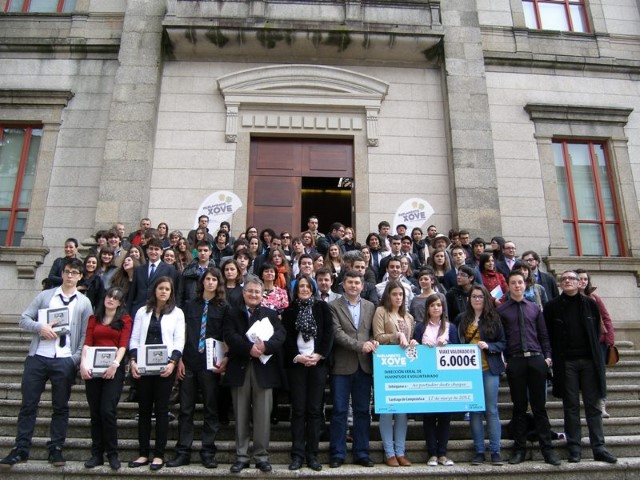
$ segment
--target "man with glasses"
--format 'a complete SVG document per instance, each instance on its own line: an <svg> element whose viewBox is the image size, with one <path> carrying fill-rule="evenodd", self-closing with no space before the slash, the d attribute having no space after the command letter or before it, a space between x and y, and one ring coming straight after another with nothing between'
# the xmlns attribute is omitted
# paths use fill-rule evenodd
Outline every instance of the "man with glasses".
<svg viewBox="0 0 640 480"><path fill-rule="evenodd" d="M0 469L7 469L18 463L27 462L31 447L38 406L47 381L51 383L52 412L50 426L50 439L47 443L49 463L55 466L64 466L65 462L62 452L67 433L69 414L68 403L80 361L89 317L93 312L90 301L77 290L77 284L83 273L83 262L73 257L64 260L61 286L40 292L22 314L19 324L20 328L33 334L27 357L25 361L22 382L22 402L17 421L17 432L14 447L8 456L0 460ZM48 309L55 309L68 326L56 328L55 313Z"/></svg>
<svg viewBox="0 0 640 480"><path fill-rule="evenodd" d="M540 270L539 267L541 260L540 256L534 251L531 250L523 252L521 258L530 268L534 277L535 283L543 286L550 300L559 296L559 290L554 276Z"/></svg>
<svg viewBox="0 0 640 480"><path fill-rule="evenodd" d="M564 271L561 277L562 294L545 305L544 315L552 347L553 363L553 395L562 398L564 413L564 426L569 454L568 460L571 464L581 462L580 393L581 392L594 460L610 463L616 463L618 459L606 450L600 403L600 399L606 396L605 368L599 345L601 322L599 310L595 301L579 292L578 274L573 271Z"/></svg>
<svg viewBox="0 0 640 480"><path fill-rule="evenodd" d="M551 347L543 315L538 305L525 299L524 294L527 287L523 273L519 270L514 270L508 276L508 286L510 298L497 308L505 331L507 345L504 354L507 366L506 370L513 407L511 426L514 441L513 454L509 461L510 464L518 464L525 461L527 428L527 408L530 403L539 442L545 462L555 466L560 465L560 461L552 448L550 425L546 409L546 387L547 371L552 362Z"/></svg>
<svg viewBox="0 0 640 480"><path fill-rule="evenodd" d="M496 261L495 266L496 270L500 273L506 278L508 278L509 274L512 270L517 260L515 243L511 241L506 241L504 246L502 250L503 252L503 258Z"/></svg>
<svg viewBox="0 0 640 480"><path fill-rule="evenodd" d="M239 307L234 307L226 311L223 321L223 338L229 349L227 366L223 384L231 387L233 404L235 415L236 461L230 468L231 473L238 473L250 466L249 443L253 441L253 454L256 468L266 473L272 470L269 460L270 420L273 401L272 390L281 386L280 353L286 334L276 311L261 306L264 287L262 281L252 275L248 275L245 280L243 291L243 304ZM255 322L266 318L272 324L274 334L267 340L257 338L254 343L248 339L246 333ZM250 431L250 421L253 421L253 436ZM265 362L263 356L271 356Z"/></svg>

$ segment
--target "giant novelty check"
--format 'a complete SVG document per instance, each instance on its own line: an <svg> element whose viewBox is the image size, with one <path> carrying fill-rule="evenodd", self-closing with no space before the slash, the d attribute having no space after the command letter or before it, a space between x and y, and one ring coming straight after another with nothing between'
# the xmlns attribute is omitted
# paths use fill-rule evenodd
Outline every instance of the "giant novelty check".
<svg viewBox="0 0 640 480"><path fill-rule="evenodd" d="M475 345L452 344L442 347L430 347L421 345L404 349L397 345L379 346L373 356L375 413L417 413L485 411L485 405L480 348Z"/></svg>

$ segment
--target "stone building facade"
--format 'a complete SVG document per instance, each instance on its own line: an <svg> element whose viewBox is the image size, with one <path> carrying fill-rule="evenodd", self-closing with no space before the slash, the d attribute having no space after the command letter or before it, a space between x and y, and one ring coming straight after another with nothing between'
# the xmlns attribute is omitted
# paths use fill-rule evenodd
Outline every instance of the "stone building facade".
<svg viewBox="0 0 640 480"><path fill-rule="evenodd" d="M537 250L552 273L579 266L589 269L612 313L621 338L640 340L638 328L640 257L640 113L640 6L636 0L228 0L65 0L55 12L15 12L22 0L0 0L0 124L7 131L32 126L39 138L23 211L0 218L6 241L0 248L0 318L11 322L33 296L68 236L87 239L98 229L123 221L130 232L144 215L186 232L193 227L194 215L202 201L215 191L233 191L244 205L230 220L236 235L266 211L273 212L276 223L295 212L289 228L301 228L301 192L307 179L320 176L353 178L350 219L360 241L383 220L390 220L404 199L424 197L435 210L429 221L445 232L452 227L469 229L473 237L500 235L516 242L519 251ZM598 206L584 204L586 197L566 186L560 161L588 147L600 177L575 180L601 189ZM293 150L311 141L308 158L280 166L276 153L256 154L274 138ZM326 149L347 143L351 160L345 163L313 160L315 143ZM587 240L599 228L604 229L603 251L589 251ZM573 224L568 209L591 221L588 210L596 210L606 220ZM584 247L571 235L574 227L584 234ZM8 243L6 231L13 229L16 240ZM576 156L576 175L584 172Z"/></svg>

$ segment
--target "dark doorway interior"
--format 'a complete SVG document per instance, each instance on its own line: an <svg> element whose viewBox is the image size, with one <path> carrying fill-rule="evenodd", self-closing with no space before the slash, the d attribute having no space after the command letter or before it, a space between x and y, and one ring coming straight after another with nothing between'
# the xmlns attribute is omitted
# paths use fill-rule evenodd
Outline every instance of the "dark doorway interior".
<svg viewBox="0 0 640 480"><path fill-rule="evenodd" d="M332 222L340 222L347 226L352 226L352 195L353 181L339 181L342 179L335 177L302 177L301 191L302 195L300 224L302 229L306 230L307 221L309 216L314 215L318 217L320 231L326 234Z"/></svg>

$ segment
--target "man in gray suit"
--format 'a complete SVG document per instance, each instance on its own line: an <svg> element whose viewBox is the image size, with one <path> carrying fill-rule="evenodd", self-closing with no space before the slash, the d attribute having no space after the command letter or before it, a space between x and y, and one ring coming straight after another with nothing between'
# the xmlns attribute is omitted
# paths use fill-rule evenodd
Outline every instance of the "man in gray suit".
<svg viewBox="0 0 640 480"><path fill-rule="evenodd" d="M369 409L373 380L372 355L379 343L373 339L372 324L375 307L372 303L360 297L364 281L361 273L354 271L347 271L343 279L344 296L330 303L334 325L335 334L333 354L333 365L331 373L331 387L333 402L333 410L330 433L330 468L337 468L343 464L346 454L347 415L350 397L352 402L353 414L353 447L352 451L354 462L359 465L369 467L374 465L369 456L369 444L370 416Z"/></svg>
<svg viewBox="0 0 640 480"><path fill-rule="evenodd" d="M19 324L20 328L33 334L24 367L22 381L22 403L17 421L17 432L14 447L8 456L0 460L0 469L7 469L18 463L26 462L29 457L40 398L48 380L51 384L51 400L53 408L50 425L50 439L47 443L49 463L55 466L64 466L65 462L62 452L68 428L69 410L69 400L81 357L81 352L84 344L88 320L93 311L90 301L77 290L77 284L83 273L83 262L76 258L65 258L62 267L62 285L40 292L22 314ZM39 316L40 309L51 309L56 311L47 310L41 323ZM67 325L60 325L58 318Z"/></svg>

